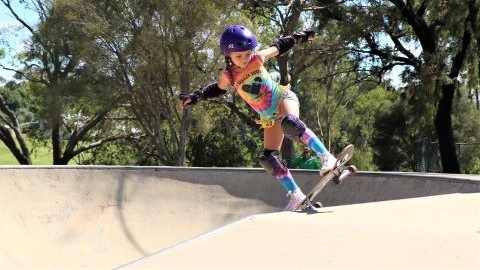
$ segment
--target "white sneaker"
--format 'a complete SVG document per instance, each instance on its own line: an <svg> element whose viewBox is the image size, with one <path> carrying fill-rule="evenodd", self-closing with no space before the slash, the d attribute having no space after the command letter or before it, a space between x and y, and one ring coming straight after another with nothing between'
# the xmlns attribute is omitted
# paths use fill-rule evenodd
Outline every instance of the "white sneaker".
<svg viewBox="0 0 480 270"><path fill-rule="evenodd" d="M337 159L330 153L328 152L319 156L321 160L322 164L322 166L320 169L320 175L323 176L326 174L336 166Z"/></svg>
<svg viewBox="0 0 480 270"><path fill-rule="evenodd" d="M290 200L286 207L285 207L283 211L292 211L296 210L296 209L305 198L306 197L300 189L296 189L298 190L290 191L286 195L290 197Z"/></svg>

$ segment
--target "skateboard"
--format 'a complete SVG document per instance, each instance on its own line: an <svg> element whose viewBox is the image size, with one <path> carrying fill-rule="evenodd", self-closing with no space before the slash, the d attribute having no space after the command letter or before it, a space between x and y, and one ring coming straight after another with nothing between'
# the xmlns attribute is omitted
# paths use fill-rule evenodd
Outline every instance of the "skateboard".
<svg viewBox="0 0 480 270"><path fill-rule="evenodd" d="M296 210L305 210L314 209L322 207L322 204L319 202L312 203L313 200L323 189L331 180L337 185L341 184L342 182L347 176L355 174L357 172L357 168L353 165L346 166L345 164L350 160L353 154L354 150L354 146L350 144L345 147L337 157L337 161L335 167L331 170L327 172L324 176L321 176L319 181L306 195L306 197L299 205Z"/></svg>

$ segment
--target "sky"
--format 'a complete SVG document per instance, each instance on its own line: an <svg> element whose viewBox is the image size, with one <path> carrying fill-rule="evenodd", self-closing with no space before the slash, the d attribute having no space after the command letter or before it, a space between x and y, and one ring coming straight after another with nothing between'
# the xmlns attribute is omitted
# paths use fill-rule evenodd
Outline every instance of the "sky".
<svg viewBox="0 0 480 270"><path fill-rule="evenodd" d="M5 57L0 59L1 64L10 68L15 67L12 56L17 52L20 52L24 47L25 41L29 39L29 31L22 28L19 22L13 17L8 9L0 2L0 46L5 52ZM12 1L14 10L18 13L21 18L31 25L35 25L38 20L36 13L27 9L16 1ZM0 68L0 76L7 81L13 79L14 72L4 70ZM5 82L1 82L2 85Z"/></svg>

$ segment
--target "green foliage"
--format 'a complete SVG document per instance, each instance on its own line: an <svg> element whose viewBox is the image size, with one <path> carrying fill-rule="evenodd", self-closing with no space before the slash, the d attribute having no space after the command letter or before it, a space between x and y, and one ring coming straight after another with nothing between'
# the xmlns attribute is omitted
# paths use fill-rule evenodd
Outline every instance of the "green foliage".
<svg viewBox="0 0 480 270"><path fill-rule="evenodd" d="M8 107L15 112L17 119L21 123L31 122L35 120L35 113L37 113L40 107L36 104L35 99L31 94L30 88L31 84L20 84L10 81L2 87L0 87L0 95L2 95L5 100Z"/></svg>
<svg viewBox="0 0 480 270"><path fill-rule="evenodd" d="M459 155L460 168L462 173L480 174L480 113L473 102L469 100L466 89L461 88L454 99L452 124L456 141L460 143L457 147Z"/></svg>
<svg viewBox="0 0 480 270"><path fill-rule="evenodd" d="M392 105L396 98L396 93L379 86L370 91L358 96L343 124L346 130L346 135L356 147L356 154L354 155L352 163L358 164L358 167L364 170L373 170L377 168L378 164L374 160L376 153L374 152L375 146L373 142L376 130L376 122L380 115L384 114L392 108ZM390 155L389 153L385 153L386 155Z"/></svg>
<svg viewBox="0 0 480 270"><path fill-rule="evenodd" d="M457 140L459 142L469 143L480 142L480 111L476 108L474 103L471 100L467 99L466 90L461 88L456 96L455 94L453 109L453 118L452 118L454 133Z"/></svg>
<svg viewBox="0 0 480 270"><path fill-rule="evenodd" d="M468 163L463 166L464 173L471 174L476 174L476 175L480 174L480 158L477 154L477 156L474 156ZM477 147L477 153L479 152ZM463 164L465 163L460 163Z"/></svg>
<svg viewBox="0 0 480 270"><path fill-rule="evenodd" d="M198 112L205 112L194 117L195 121L193 125L197 132L190 133L187 154L190 166L196 166L207 167L211 166L220 167L258 167L258 154L261 149L261 142L260 133L247 127L238 120L234 115L230 114L227 108L218 103L214 104L203 103L194 109Z"/></svg>
<svg viewBox="0 0 480 270"><path fill-rule="evenodd" d="M227 138L220 133L210 133L206 134L192 134L189 139L189 147L187 151L191 166L200 167L247 167L252 164L248 154L247 148L244 147L243 142L239 137Z"/></svg>
<svg viewBox="0 0 480 270"><path fill-rule="evenodd" d="M377 165L379 170L384 171L410 171L414 168L412 151L413 147L413 138L410 137L406 123L407 116L404 111L401 103L396 103L395 105L378 112L374 127L375 132L373 136L371 145L374 150L373 161Z"/></svg>
<svg viewBox="0 0 480 270"><path fill-rule="evenodd" d="M97 148L95 148L87 152L83 153L75 158L76 163L83 165L126 165L124 164L133 165L151 165L149 164L143 164L141 161L147 157L146 153L141 157L140 152L136 151L134 146L130 146L130 142L121 140L106 144L105 144Z"/></svg>
<svg viewBox="0 0 480 270"><path fill-rule="evenodd" d="M471 45L466 52L468 60L460 69L461 79L450 78L448 71L462 42L466 23L465 16L470 12L464 2L447 1L409 2L405 8L415 8L417 20L408 21L396 5L405 1L321 1L322 8L311 9L312 1L303 1L301 6L288 7L281 1L217 1L128 0L124 1L70 0L66 1L41 1L40 22L34 26L30 46L17 56L26 64L21 70L28 82L6 84L0 91L16 114L21 123L35 122L21 127L29 135L32 152L55 148L50 140L54 126L59 125L59 154L64 153L69 142L74 144L74 151L116 136L123 139L104 144L78 155L75 162L83 164L183 165L200 166L257 166L258 153L262 148L262 133L248 124L255 115L235 94L228 94L229 108L222 102L203 102L185 111L178 107L178 94L191 92L206 84L216 80L219 68L224 67L224 60L218 49L219 35L227 25L235 23L245 24L255 31L263 49L285 29L301 30L312 25L319 31L316 40L310 44L297 45L287 57L292 88L297 93L301 103L300 117L325 143L332 152L337 153L348 143L353 143L357 149L352 161L361 170L394 170L405 171L413 169L413 143L417 137L436 138L434 120L438 103L442 98L441 85L454 82L460 85L452 110L452 127L456 141L470 144L459 149L462 172L478 173L479 112L473 96L478 85L478 52ZM400 74L406 86L390 85L385 75L394 67L406 67ZM289 25L291 12L288 8L303 9L297 25ZM414 27L422 26L423 21L435 35L418 36ZM274 60L266 64L274 77L279 77L279 63ZM86 131L81 129L96 117L104 117ZM128 133L141 135L134 140L128 140Z"/></svg>

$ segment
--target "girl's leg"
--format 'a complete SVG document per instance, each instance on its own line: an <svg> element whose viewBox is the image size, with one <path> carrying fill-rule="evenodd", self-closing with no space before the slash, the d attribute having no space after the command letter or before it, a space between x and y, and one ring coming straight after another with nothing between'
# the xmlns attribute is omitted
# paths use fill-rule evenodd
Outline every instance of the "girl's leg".
<svg viewBox="0 0 480 270"><path fill-rule="evenodd" d="M295 121L300 123L294 127L301 126L304 128L301 131L295 130L296 134L298 134L297 138L291 138L295 141L299 141L298 140L311 149L319 155L329 152L324 145L319 139L299 118L299 105L298 101L294 100L287 99L283 99L281 106L282 111L282 115ZM282 132L283 134L283 127Z"/></svg>
<svg viewBox="0 0 480 270"><path fill-rule="evenodd" d="M324 145L320 140L299 118L299 107L298 103L293 100L284 99L282 103L282 111L285 116L282 122L282 129L283 133L295 141L299 141L306 145L316 153L321 159L322 163L322 167L320 170L320 174L323 175L327 172L333 168L336 161L335 157L328 151Z"/></svg>
<svg viewBox="0 0 480 270"><path fill-rule="evenodd" d="M270 128L264 130L264 151L260 159L262 166L268 170L272 173L272 175L278 179L282 185L288 192L292 192L299 189L291 174L289 170L283 163L278 156L284 137L280 122L275 122L275 124ZM266 167L272 168L268 169Z"/></svg>
<svg viewBox="0 0 480 270"><path fill-rule="evenodd" d="M284 136L280 121L276 121L272 127L264 130L264 152L260 158L260 162L263 167L279 180L282 185L287 191L290 198L289 202L283 211L294 211L303 200L306 197L296 183L289 170L283 162L279 159L278 154L282 144ZM298 114L298 102L297 104L297 110L293 105L290 111Z"/></svg>

